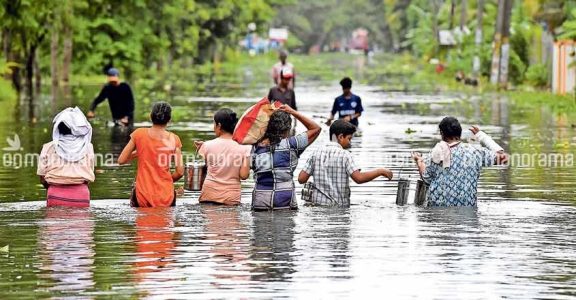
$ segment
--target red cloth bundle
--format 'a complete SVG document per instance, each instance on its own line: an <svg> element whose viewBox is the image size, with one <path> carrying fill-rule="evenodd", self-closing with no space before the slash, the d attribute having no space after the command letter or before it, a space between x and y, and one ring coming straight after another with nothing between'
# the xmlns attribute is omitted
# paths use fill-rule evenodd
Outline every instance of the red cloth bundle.
<svg viewBox="0 0 576 300"><path fill-rule="evenodd" d="M271 114L279 107L283 104L277 101L271 103L266 96L265 97L249 108L246 111L239 120L233 134L233 139L240 144L247 145L251 145L257 143L264 135L266 131Z"/></svg>

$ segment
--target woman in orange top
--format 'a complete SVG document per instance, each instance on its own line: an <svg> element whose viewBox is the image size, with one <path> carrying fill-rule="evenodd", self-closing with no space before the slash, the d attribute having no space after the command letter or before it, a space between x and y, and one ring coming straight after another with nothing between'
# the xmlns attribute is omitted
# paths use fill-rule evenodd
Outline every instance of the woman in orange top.
<svg viewBox="0 0 576 300"><path fill-rule="evenodd" d="M118 158L118 164L127 164L133 159L138 158L138 164L135 188L132 193L131 204L136 207L166 207L175 205L176 199L173 183L183 176L184 170L181 151L182 145L178 136L166 130L167 124L171 118L171 106L164 102L154 103L150 117L153 124L151 128L138 128L131 135L131 139ZM175 164L175 172L170 172L171 163Z"/></svg>

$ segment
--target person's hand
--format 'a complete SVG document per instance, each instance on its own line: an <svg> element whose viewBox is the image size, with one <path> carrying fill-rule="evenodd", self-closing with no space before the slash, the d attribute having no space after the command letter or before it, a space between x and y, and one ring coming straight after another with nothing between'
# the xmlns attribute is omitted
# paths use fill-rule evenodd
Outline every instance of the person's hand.
<svg viewBox="0 0 576 300"><path fill-rule="evenodd" d="M387 178L389 179L387 180L391 180L393 178L393 174L392 171L391 171L387 169L381 169L381 176L383 176Z"/></svg>
<svg viewBox="0 0 576 300"><path fill-rule="evenodd" d="M470 126L472 127L468 129L475 135L481 130L476 126Z"/></svg>
<svg viewBox="0 0 576 300"><path fill-rule="evenodd" d="M350 122L352 119L351 115L348 115L344 117L343 120L348 121L346 122Z"/></svg>
<svg viewBox="0 0 576 300"><path fill-rule="evenodd" d="M92 111L88 111L86 115L87 118L93 118L95 117L95 113Z"/></svg>
<svg viewBox="0 0 576 300"><path fill-rule="evenodd" d="M330 126L332 122L332 119L329 119L324 123L328 126Z"/></svg>
<svg viewBox="0 0 576 300"><path fill-rule="evenodd" d="M124 117L119 120L119 121L125 125L128 125L129 124L129 120L128 116L124 116Z"/></svg>
<svg viewBox="0 0 576 300"><path fill-rule="evenodd" d="M292 115L293 113L294 115L295 111L293 108L286 104L282 104L278 109L282 111L286 112Z"/></svg>
<svg viewBox="0 0 576 300"><path fill-rule="evenodd" d="M198 141L194 141L194 145L195 145L197 149L200 149L202 146L204 142L205 141L196 140Z"/></svg>
<svg viewBox="0 0 576 300"><path fill-rule="evenodd" d="M508 164L509 160L509 155L507 154L503 151L500 151L496 153L496 164L500 165L504 165Z"/></svg>
<svg viewBox="0 0 576 300"><path fill-rule="evenodd" d="M412 156L413 160L417 163L422 160L422 154L418 152L412 152Z"/></svg>

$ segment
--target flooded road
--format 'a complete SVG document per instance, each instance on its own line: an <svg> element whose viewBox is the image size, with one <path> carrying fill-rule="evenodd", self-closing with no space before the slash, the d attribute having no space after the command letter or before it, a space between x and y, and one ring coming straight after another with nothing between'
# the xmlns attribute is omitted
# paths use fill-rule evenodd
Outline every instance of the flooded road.
<svg viewBox="0 0 576 300"><path fill-rule="evenodd" d="M480 180L478 208L427 209L413 206L411 193L408 206L395 206L396 182L381 179L362 185L352 184L351 209L301 207L295 212L250 212L251 179L244 183L242 205L236 208L197 205L197 193L187 192L174 209L134 209L129 207L127 199L134 174L134 167L98 166L96 182L90 187L94 200L88 210L45 209L44 192L38 183L33 166L1 166L0 174L0 298L48 297L113 298L347 298L353 297L451 299L568 299L576 296L576 172L570 157L576 152L576 132L562 115L553 114L545 109L527 110L516 107L503 98L482 98L451 94L417 94L389 93L370 86L354 86L353 91L362 97L365 110L360 122L362 133L353 139L352 153L361 169L387 167L404 176L416 177L416 170L408 159L411 151L428 152L438 139L437 125L444 115L456 115L464 126L478 124L509 152L517 155L511 166L485 169ZM194 155L193 139L211 139L211 114L221 107L230 107L239 112L259 98L182 98L172 101L177 114L170 128L182 138L184 155ZM335 84L316 87L301 85L296 90L299 109L322 123L340 89ZM14 120L1 120L0 133L10 136L18 132L24 152L39 148L51 135L44 128L49 122L49 117L30 127ZM126 140L126 133L116 132L102 118L94 121L94 143L97 153L118 154ZM328 140L327 126L322 135L300 158L300 167L315 147L319 147ZM556 159L553 164L548 161L552 153ZM104 117L108 108L98 109Z"/></svg>

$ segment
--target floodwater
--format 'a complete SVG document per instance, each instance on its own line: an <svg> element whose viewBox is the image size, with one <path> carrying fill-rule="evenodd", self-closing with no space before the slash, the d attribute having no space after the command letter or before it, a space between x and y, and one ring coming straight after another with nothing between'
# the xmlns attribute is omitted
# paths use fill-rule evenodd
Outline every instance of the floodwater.
<svg viewBox="0 0 576 300"><path fill-rule="evenodd" d="M171 298L350 298L354 297L448 299L568 299L576 296L576 172L570 158L576 148L576 133L564 116L544 109L527 109L514 106L505 99L494 97L481 98L450 94L389 93L370 86L355 86L354 91L362 97L366 111L361 120L362 134L354 138L352 152L360 168L390 167L398 175L416 177L415 168L407 158L411 151L427 152L438 139L437 124L445 114L458 116L463 125L479 124L511 153L519 154L511 166L486 169L480 179L478 208L429 209L412 205L413 190L408 206L395 206L396 181L378 180L362 185L352 184L352 206L348 209L308 207L302 205L298 211L250 212L251 179L244 183L242 205L235 208L198 205L197 193L187 192L175 208L155 209L136 209L129 207L127 199L135 168L104 165L97 166L97 181L91 187L93 200L91 209L44 208L44 193L35 176L35 167L18 161L14 153L37 152L50 137L49 117L42 117L32 126L15 113L0 121L0 132L11 139L18 134L22 149L4 150L0 173L0 299L45 298ZM185 155L194 156L193 140L211 138L211 114L220 107L231 107L239 112L259 97L241 98L179 98L173 100L176 117L171 129L182 137ZM314 85L301 82L296 91L300 110L322 122L339 90L335 84ZM97 154L119 154L127 134L106 126L107 107L98 109L102 117L94 121L94 142ZM327 129L324 125L324 131L316 143L301 157L300 166L314 148L327 142ZM550 163L543 153L564 160ZM141 104L139 115L144 121L145 109Z"/></svg>

